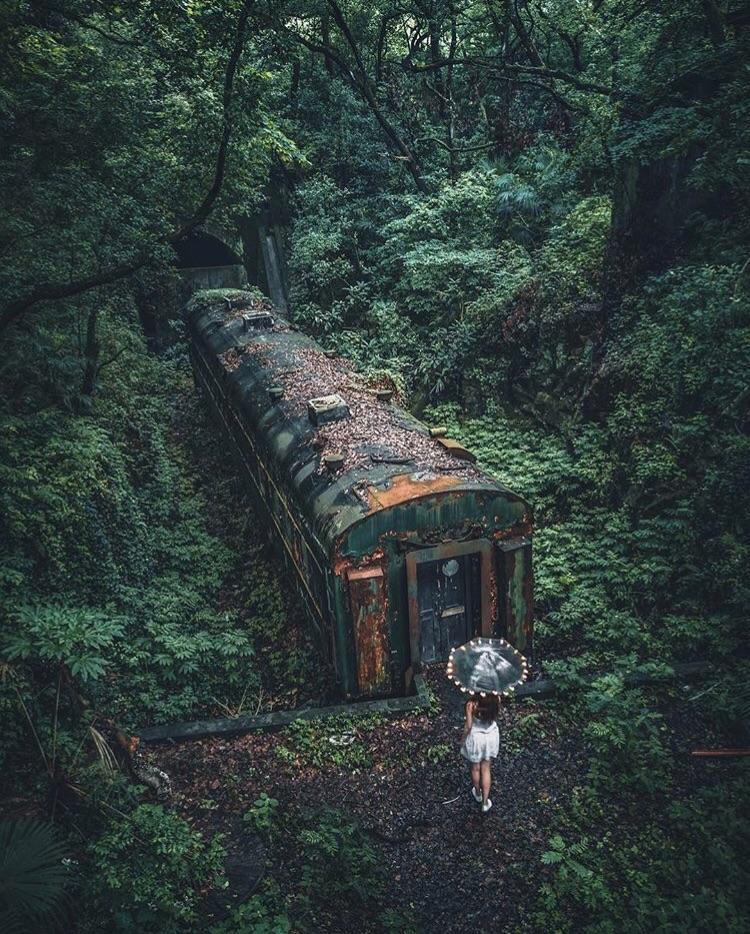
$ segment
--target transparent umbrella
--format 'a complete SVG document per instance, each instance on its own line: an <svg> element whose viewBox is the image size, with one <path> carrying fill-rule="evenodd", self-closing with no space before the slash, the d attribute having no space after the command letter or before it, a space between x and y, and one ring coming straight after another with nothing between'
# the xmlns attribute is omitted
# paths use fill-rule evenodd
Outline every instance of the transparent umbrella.
<svg viewBox="0 0 750 934"><path fill-rule="evenodd" d="M524 656L504 639L477 637L467 643L452 650L448 661L446 673L462 691L483 694L489 693L509 695L528 678L528 664Z"/></svg>

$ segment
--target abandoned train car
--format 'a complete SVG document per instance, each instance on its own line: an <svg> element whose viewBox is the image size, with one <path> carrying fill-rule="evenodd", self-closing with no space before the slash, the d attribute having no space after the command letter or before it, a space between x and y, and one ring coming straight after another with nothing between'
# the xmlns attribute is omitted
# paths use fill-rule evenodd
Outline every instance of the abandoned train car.
<svg viewBox="0 0 750 934"><path fill-rule="evenodd" d="M476 467L473 456L459 444L420 422L393 403L393 388L372 386L339 358L285 321L267 300L247 292L210 291L195 294L186 311L194 376L227 434L252 492L306 605L317 640L332 663L341 694L348 698L399 695L409 691L413 675L426 663L446 659L451 648L477 635L502 635L528 655L532 638L531 510L527 502Z"/></svg>

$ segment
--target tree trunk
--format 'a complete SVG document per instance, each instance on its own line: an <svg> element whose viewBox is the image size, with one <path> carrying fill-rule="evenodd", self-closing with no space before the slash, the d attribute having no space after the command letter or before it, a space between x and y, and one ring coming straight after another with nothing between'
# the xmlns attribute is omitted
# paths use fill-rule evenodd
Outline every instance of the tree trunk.
<svg viewBox="0 0 750 934"><path fill-rule="evenodd" d="M91 400L94 394L99 370L100 352L100 344L98 340L97 328L99 309L99 302L95 300L90 308L87 320L86 337L83 356L84 364L84 369L80 392L79 408L85 409L88 403L83 400Z"/></svg>
<svg viewBox="0 0 750 934"><path fill-rule="evenodd" d="M712 43L717 48L725 39L725 14L714 0L702 0L702 5L707 22Z"/></svg>
<svg viewBox="0 0 750 934"><path fill-rule="evenodd" d="M335 74L335 65L333 57L326 51L330 45L330 23L328 15L324 14L321 21L322 42L324 49L323 55L325 67L328 74L333 77Z"/></svg>
<svg viewBox="0 0 750 934"><path fill-rule="evenodd" d="M295 109L297 105L297 100L300 84L300 63L296 60L292 65L292 70L290 86L290 99Z"/></svg>
<svg viewBox="0 0 750 934"><path fill-rule="evenodd" d="M428 27L429 29L429 39L430 57L432 62L435 63L442 61L442 56L440 44L440 34L436 15L433 10L433 15L430 16ZM434 74L434 89L432 96L436 104L438 114L441 120L445 121L446 117L446 106L444 81L440 69Z"/></svg>
<svg viewBox="0 0 750 934"><path fill-rule="evenodd" d="M455 111L453 93L453 66L449 66L446 70L446 76L444 86L445 105L443 112L446 123L446 138L449 154L449 176L452 184L456 184L459 169L455 149ZM451 21L451 39L449 56L452 61L455 56L457 37L456 17L453 13Z"/></svg>

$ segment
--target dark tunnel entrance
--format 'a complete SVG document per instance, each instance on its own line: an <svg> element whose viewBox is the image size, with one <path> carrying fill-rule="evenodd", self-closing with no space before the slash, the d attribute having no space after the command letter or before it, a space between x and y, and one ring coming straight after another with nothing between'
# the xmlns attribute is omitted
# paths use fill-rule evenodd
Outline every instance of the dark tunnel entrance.
<svg viewBox="0 0 750 934"><path fill-rule="evenodd" d="M217 237L202 231L193 231L185 238L174 246L177 257L177 267L181 269L241 265L242 260L230 247Z"/></svg>
<svg viewBox="0 0 750 934"><path fill-rule="evenodd" d="M197 230L192 232L174 246L176 257L175 265L190 292L202 289L227 288L243 288L247 283L247 274L241 257L219 238L204 231Z"/></svg>
<svg viewBox="0 0 750 934"><path fill-rule="evenodd" d="M206 289L243 289L247 287L248 279L243 259L221 239L203 230L195 230L173 246L174 254L172 265L179 275L178 281L170 276L159 282L141 282L137 289L136 300L141 323L149 348L155 351L163 349L174 342L176 332L171 324L180 318L182 307L193 292Z"/></svg>

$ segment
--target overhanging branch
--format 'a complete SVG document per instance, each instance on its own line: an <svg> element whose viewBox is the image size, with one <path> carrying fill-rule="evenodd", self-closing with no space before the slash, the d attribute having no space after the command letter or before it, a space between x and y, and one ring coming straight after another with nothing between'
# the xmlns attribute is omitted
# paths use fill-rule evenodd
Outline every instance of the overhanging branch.
<svg viewBox="0 0 750 934"><path fill-rule="evenodd" d="M0 336L31 308L42 302L69 298L94 288L109 284L132 275L148 263L157 248L164 243L175 244L207 219L220 193L226 173L226 161L233 124L231 110L235 80L246 37L247 23L254 0L246 0L238 17L234 43L227 64L224 79L221 139L217 153L212 184L202 201L191 217L169 236L156 242L132 258L95 273L66 282L47 282L39 284L23 295L7 304L0 314Z"/></svg>
<svg viewBox="0 0 750 934"><path fill-rule="evenodd" d="M470 56L461 58L443 59L423 64L417 64L408 57L403 59L400 64L404 70L415 72L429 72L454 66L475 67L495 72L510 77L517 75L521 77L533 77L541 79L559 80L578 90L609 97L614 92L612 88L602 84L585 80L558 69L552 69L545 67L529 66L496 62L483 58Z"/></svg>
<svg viewBox="0 0 750 934"><path fill-rule="evenodd" d="M396 127L384 112L378 101L376 88L366 70L352 33L339 6L332 0L326 0L336 22L354 56L355 64L354 69L341 52L331 45L314 40L277 22L277 27L306 49L334 61L340 68L342 76L347 79L368 106L392 146L399 154L395 157L402 161L410 173L418 190L423 193L427 193L427 187L422 176L421 168L415 154L404 140Z"/></svg>

